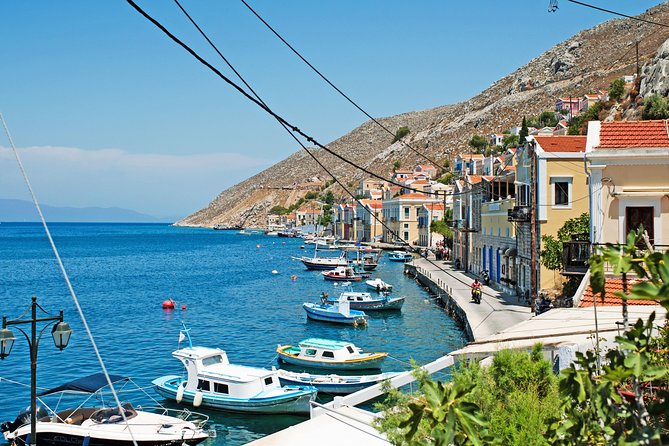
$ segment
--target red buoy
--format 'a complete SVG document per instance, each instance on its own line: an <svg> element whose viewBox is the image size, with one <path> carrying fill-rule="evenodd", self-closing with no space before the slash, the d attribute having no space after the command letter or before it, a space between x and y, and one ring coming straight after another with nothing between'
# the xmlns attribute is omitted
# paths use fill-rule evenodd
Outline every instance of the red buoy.
<svg viewBox="0 0 669 446"><path fill-rule="evenodd" d="M186 310L186 308L187 308L185 304L183 304L181 308L182 310Z"/></svg>
<svg viewBox="0 0 669 446"><path fill-rule="evenodd" d="M164 309L174 309L175 304L173 300L172 299L168 299L164 301L163 300L162 307Z"/></svg>

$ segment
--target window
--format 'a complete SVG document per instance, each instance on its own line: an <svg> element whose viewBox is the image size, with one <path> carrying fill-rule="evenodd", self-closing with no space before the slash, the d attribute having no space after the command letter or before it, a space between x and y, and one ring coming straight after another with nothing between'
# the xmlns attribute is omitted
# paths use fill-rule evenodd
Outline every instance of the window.
<svg viewBox="0 0 669 446"><path fill-rule="evenodd" d="M642 224L644 229L648 234L651 244L654 244L654 221L653 217L654 211L654 206L634 207L628 207L625 208L625 218L626 234L633 230L637 230Z"/></svg>
<svg viewBox="0 0 669 446"><path fill-rule="evenodd" d="M198 382L197 390L210 391L210 382L206 380L199 379Z"/></svg>
<svg viewBox="0 0 669 446"><path fill-rule="evenodd" d="M352 345L351 347L350 345L346 347L349 353L353 354L354 352L354 348L353 350Z"/></svg>
<svg viewBox="0 0 669 446"><path fill-rule="evenodd" d="M205 357L202 361L203 366L208 366L216 364L223 363L223 360L221 355L218 355L206 358Z"/></svg>
<svg viewBox="0 0 669 446"><path fill-rule="evenodd" d="M551 177L552 203L552 207L560 207L571 208L571 201L572 177Z"/></svg>
<svg viewBox="0 0 669 446"><path fill-rule="evenodd" d="M266 385L271 385L273 383L273 379L272 377L268 377L264 379L265 386Z"/></svg>
<svg viewBox="0 0 669 446"><path fill-rule="evenodd" d="M325 358L334 358L334 353L331 351L324 351L322 355Z"/></svg>
<svg viewBox="0 0 669 446"><path fill-rule="evenodd" d="M404 207L404 218L406 219L410 218L410 207Z"/></svg>
<svg viewBox="0 0 669 446"><path fill-rule="evenodd" d="M404 228L407 229L409 228L409 224L408 223L404 223Z"/></svg>
<svg viewBox="0 0 669 446"><path fill-rule="evenodd" d="M214 382L214 392L217 393L225 394L229 394L229 388L227 384L219 383Z"/></svg>
<svg viewBox="0 0 669 446"><path fill-rule="evenodd" d="M305 351L305 355L310 356L315 356L316 352L316 350L314 349L306 349Z"/></svg>
<svg viewBox="0 0 669 446"><path fill-rule="evenodd" d="M409 239L409 232L405 231L403 235L403 239L406 241L410 240Z"/></svg>

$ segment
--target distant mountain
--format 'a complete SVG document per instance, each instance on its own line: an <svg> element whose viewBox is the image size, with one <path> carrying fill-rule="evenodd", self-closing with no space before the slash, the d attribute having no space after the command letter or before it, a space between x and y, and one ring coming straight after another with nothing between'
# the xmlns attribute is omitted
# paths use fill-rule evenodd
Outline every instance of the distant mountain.
<svg viewBox="0 0 669 446"><path fill-rule="evenodd" d="M175 220L163 219L131 210L114 207L109 208L95 207L78 208L74 207L60 207L41 204L41 208L47 222L85 222L134 223L171 222ZM39 221L39 216L33 203L28 201L12 199L0 199L0 222L30 222Z"/></svg>

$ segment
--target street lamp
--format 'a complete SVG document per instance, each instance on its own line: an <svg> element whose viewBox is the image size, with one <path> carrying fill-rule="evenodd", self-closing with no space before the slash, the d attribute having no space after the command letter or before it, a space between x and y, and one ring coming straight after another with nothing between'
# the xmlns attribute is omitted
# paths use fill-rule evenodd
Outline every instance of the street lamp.
<svg viewBox="0 0 669 446"><path fill-rule="evenodd" d="M17 327L20 332L24 335L29 345L31 362L31 426L30 445L36 445L36 376L38 345L41 338L48 327L55 323L52 330L52 336L56 347L61 351L67 346L72 333L70 326L63 321L63 312L61 309L58 316L51 316L36 302L37 298L33 296L31 305L19 318L12 320L7 320L7 316L3 316L2 323L2 329L0 329L0 360L4 360L10 353L15 339L14 334L6 327L13 325L31 324L31 332L30 336L21 328ZM48 322L41 330L38 336L37 332L37 322ZM37 312L38 307L45 316L37 318ZM31 318L23 318L31 310Z"/></svg>

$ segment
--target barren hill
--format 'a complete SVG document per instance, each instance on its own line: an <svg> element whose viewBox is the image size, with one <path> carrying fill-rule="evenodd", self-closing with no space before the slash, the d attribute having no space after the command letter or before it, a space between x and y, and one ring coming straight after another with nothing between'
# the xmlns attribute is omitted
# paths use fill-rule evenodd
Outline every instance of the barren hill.
<svg viewBox="0 0 669 446"><path fill-rule="evenodd" d="M388 128L393 130L406 125L412 132L403 139L416 150L442 165L445 160L462 151L468 151L468 142L472 135L497 133L519 124L523 116L536 115L545 110L553 110L556 98L560 96L576 96L606 88L614 78L636 72L635 39L640 36L639 52L641 64L651 59L660 45L669 37L669 29L628 19L615 19L580 32L568 40L556 45L524 66L494 83L481 93L465 102L378 119ZM307 193L295 186L315 179L329 180L329 176L301 149L272 167L222 192L205 208L179 221L178 225L196 226L231 225L235 224L262 225L269 209L276 205L289 206ZM394 161L400 161L402 166L431 163L401 142L392 143L392 137L371 120L327 145L330 150L387 178ZM314 149L315 156L352 191L365 174L322 150ZM638 16L656 22L669 23L669 8L661 4ZM336 186L331 186L336 196L343 196L344 192Z"/></svg>

